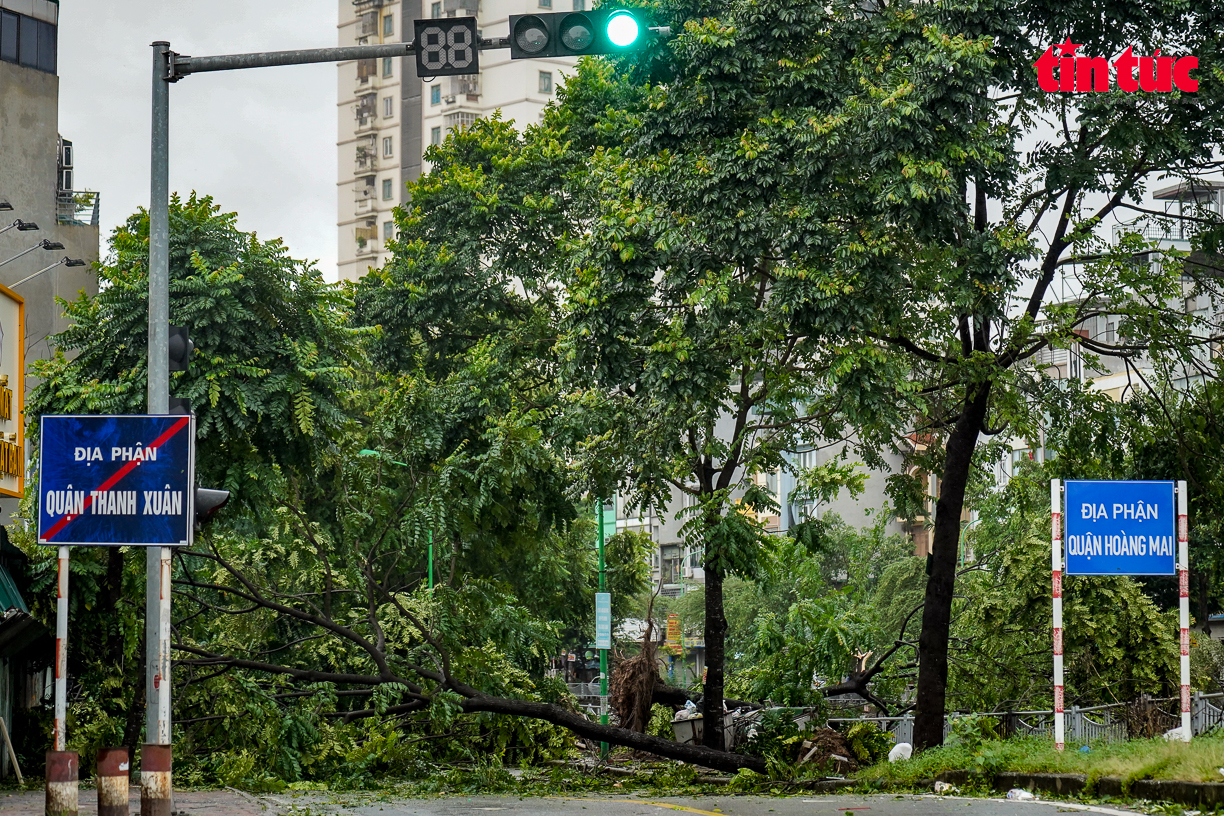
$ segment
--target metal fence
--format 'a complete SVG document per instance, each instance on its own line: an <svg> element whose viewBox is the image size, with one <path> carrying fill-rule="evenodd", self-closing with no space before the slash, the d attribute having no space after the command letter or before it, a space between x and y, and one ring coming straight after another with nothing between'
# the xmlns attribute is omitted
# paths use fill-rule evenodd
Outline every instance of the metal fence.
<svg viewBox="0 0 1224 816"><path fill-rule="evenodd" d="M1150 725L1153 735L1180 725L1180 713L1176 708L1179 698L1155 698L1145 697L1133 703L1085 707L1072 706L1065 711L1067 741L1081 742L1126 740L1135 726L1137 707L1142 709L1145 723ZM990 716L998 719L1004 736L1052 736L1054 711L1050 710L988 712L978 716ZM1191 725L1193 734L1200 735L1224 726L1224 693L1204 694L1195 692L1191 701ZM913 742L913 715L908 714L898 717L829 718L830 724L871 721L893 734L895 742ZM948 737L956 714L945 718L944 737Z"/></svg>

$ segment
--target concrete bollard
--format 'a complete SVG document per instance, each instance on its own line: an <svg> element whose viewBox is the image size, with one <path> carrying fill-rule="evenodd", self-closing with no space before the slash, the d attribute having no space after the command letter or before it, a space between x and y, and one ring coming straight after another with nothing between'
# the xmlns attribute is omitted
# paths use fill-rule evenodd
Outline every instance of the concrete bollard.
<svg viewBox="0 0 1224 816"><path fill-rule="evenodd" d="M70 751L47 751L46 756L46 783L45 812L46 816L78 816L78 782L79 764L78 753Z"/></svg>
<svg viewBox="0 0 1224 816"><path fill-rule="evenodd" d="M103 748L99 750L98 759L97 784L98 816L129 816L129 792L130 764L127 748Z"/></svg>
<svg viewBox="0 0 1224 816"><path fill-rule="evenodd" d="M172 751L170 745L145 744L142 746L141 765L141 816L172 816Z"/></svg>

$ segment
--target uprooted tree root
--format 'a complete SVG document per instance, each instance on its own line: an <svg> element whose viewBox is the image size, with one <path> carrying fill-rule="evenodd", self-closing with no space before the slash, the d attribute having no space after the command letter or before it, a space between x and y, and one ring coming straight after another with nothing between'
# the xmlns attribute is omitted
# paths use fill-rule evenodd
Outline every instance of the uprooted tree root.
<svg viewBox="0 0 1224 816"><path fill-rule="evenodd" d="M619 719L621 727L634 731L644 733L650 722L655 686L662 683L657 664L657 645L654 641L653 607L656 594L651 597L646 613L646 626L639 653L635 656L620 660L612 674L609 687L609 703Z"/></svg>
<svg viewBox="0 0 1224 816"><path fill-rule="evenodd" d="M651 717L651 709L655 686L661 681L656 662L656 650L653 644L644 644L639 654L619 662L612 675L609 691L609 703L618 716L621 727L638 732L645 732Z"/></svg>

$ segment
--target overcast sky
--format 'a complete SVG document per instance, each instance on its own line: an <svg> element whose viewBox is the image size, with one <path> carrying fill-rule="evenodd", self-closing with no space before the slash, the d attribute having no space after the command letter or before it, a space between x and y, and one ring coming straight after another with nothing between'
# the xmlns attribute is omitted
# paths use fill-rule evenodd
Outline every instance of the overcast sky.
<svg viewBox="0 0 1224 816"><path fill-rule="evenodd" d="M62 0L59 25L60 132L75 145L76 188L101 191L102 252L112 228L149 201L151 42L165 39L180 54L204 55L336 45L337 0L300 0L278 3L233 0ZM283 237L294 257L316 260L328 280L336 279L336 66L331 63L204 74L188 77L171 86L170 190L186 194L193 190L212 195L226 211L237 211L241 228L256 231L262 238Z"/></svg>

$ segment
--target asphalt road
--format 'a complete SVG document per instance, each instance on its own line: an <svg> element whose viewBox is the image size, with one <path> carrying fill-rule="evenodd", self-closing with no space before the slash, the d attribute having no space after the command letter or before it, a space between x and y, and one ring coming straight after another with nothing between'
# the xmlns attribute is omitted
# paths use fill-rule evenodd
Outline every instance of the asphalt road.
<svg viewBox="0 0 1224 816"><path fill-rule="evenodd" d="M1010 802L1006 800L931 796L866 795L798 796L785 798L710 795L684 798L619 796L520 798L516 796L454 796L423 800L400 799L383 794L284 794L256 796L229 790L215 791L176 792L176 813L191 816L479 816L489 813L524 816L531 814L570 816L645 816L692 814L707 816L955 816L1044 816L1080 812L1087 816L1133 816L1134 810L1081 805L1064 801ZM0 792L0 816L41 816L43 810L42 791ZM97 814L94 790L81 790L81 816ZM139 790L133 789L130 814L139 814Z"/></svg>
<svg viewBox="0 0 1224 816"><path fill-rule="evenodd" d="M925 796L871 795L851 795L776 797L707 795L689 798L665 798L622 796L525 798L498 796L451 797L428 800L398 800L380 797L303 797L292 800L282 796L271 797L282 813L305 812L312 814L336 813L352 816L482 816L486 813L517 814L563 814L567 816L658 816L662 814L692 813L707 816L860 816L1054 816L1060 812L1082 812L1112 816L1129 816L1133 811L1060 802L1011 802L1007 800Z"/></svg>

